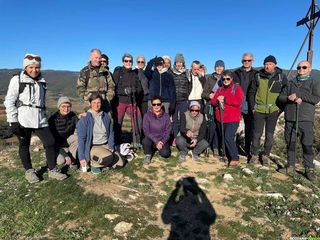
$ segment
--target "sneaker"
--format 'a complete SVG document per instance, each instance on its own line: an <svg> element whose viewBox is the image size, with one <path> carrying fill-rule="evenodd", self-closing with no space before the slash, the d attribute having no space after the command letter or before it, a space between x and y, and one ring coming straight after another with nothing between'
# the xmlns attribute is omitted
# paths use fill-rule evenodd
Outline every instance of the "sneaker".
<svg viewBox="0 0 320 240"><path fill-rule="evenodd" d="M262 155L262 165L264 166L268 166L270 161L270 160L269 156L265 155Z"/></svg>
<svg viewBox="0 0 320 240"><path fill-rule="evenodd" d="M92 165L90 169L92 174L96 175L101 173L101 169L98 167L92 167Z"/></svg>
<svg viewBox="0 0 320 240"><path fill-rule="evenodd" d="M286 166L286 167L278 169L278 172L288 175L290 175L295 174L296 170L295 172L295 167L293 166Z"/></svg>
<svg viewBox="0 0 320 240"><path fill-rule="evenodd" d="M25 173L25 177L28 182L32 184L35 183L36 183L40 181L39 177L38 177L36 172L35 169L28 169Z"/></svg>
<svg viewBox="0 0 320 240"><path fill-rule="evenodd" d="M179 157L179 161L185 161L186 155L180 154Z"/></svg>
<svg viewBox="0 0 320 240"><path fill-rule="evenodd" d="M146 165L151 163L151 155L147 154L146 156L145 154L144 161L143 163Z"/></svg>
<svg viewBox="0 0 320 240"><path fill-rule="evenodd" d="M312 168L306 168L305 173L306 177L309 181L313 183L317 180L314 169Z"/></svg>
<svg viewBox="0 0 320 240"><path fill-rule="evenodd" d="M249 160L248 162L251 166L252 165L256 164L259 160L259 156L257 155L252 155Z"/></svg>
<svg viewBox="0 0 320 240"><path fill-rule="evenodd" d="M197 154L192 153L192 160L194 161L198 161L199 159L199 155Z"/></svg>
<svg viewBox="0 0 320 240"><path fill-rule="evenodd" d="M57 168L53 168L55 169L49 170L48 175L48 177L54 179L59 180L63 180L67 178L67 175L60 172L61 171Z"/></svg>
<svg viewBox="0 0 320 240"><path fill-rule="evenodd" d="M231 160L229 164L230 167L235 167L239 165L239 160Z"/></svg>

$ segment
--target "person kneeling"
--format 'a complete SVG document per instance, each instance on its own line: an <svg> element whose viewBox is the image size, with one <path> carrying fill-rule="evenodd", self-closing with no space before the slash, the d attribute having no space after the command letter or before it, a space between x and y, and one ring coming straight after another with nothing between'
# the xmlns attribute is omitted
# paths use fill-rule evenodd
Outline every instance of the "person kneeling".
<svg viewBox="0 0 320 240"><path fill-rule="evenodd" d="M101 173L101 167L118 168L124 166L124 162L122 158L114 151L114 138L113 125L110 118L107 113L101 110L101 106L102 98L98 93L93 93L89 98L90 108L87 113L85 117L83 117L79 120L77 125L78 141L78 157L83 171L86 171L87 167L87 164L90 164L90 169L93 174L97 174Z"/></svg>
<svg viewBox="0 0 320 240"><path fill-rule="evenodd" d="M143 129L145 136L142 142L145 156L144 160L144 164L150 164L152 156L155 150L158 150L161 158L168 158L171 154L169 143L169 139L171 131L171 126L169 114L164 111L162 104L162 101L160 97L156 96L151 100L152 106L149 110L144 116L143 121Z"/></svg>
<svg viewBox="0 0 320 240"><path fill-rule="evenodd" d="M207 148L209 144L204 138L206 134L206 121L204 116L200 112L201 106L199 102L195 101L191 101L190 106L190 110L181 115L180 122L180 132L178 136L176 141L177 147L180 151L180 155L179 160L184 161L187 154L188 149L192 149L192 160L197 161L199 154L203 152Z"/></svg>

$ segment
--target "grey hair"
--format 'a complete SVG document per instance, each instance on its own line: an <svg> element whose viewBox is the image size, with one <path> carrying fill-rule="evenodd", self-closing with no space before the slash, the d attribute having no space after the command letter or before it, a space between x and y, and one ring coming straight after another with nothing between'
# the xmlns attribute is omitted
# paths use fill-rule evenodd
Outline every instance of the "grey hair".
<svg viewBox="0 0 320 240"><path fill-rule="evenodd" d="M123 62L125 58L131 58L129 59L133 60L133 56L131 55L132 54L126 53L122 56L122 60Z"/></svg>
<svg viewBox="0 0 320 240"><path fill-rule="evenodd" d="M97 52L101 55L102 54L100 49L96 48L93 48L90 52L90 53Z"/></svg>
<svg viewBox="0 0 320 240"><path fill-rule="evenodd" d="M252 53L248 52L247 52L243 54L242 57L243 58L247 56L252 58L253 60L254 57Z"/></svg>
<svg viewBox="0 0 320 240"><path fill-rule="evenodd" d="M138 57L137 55L136 62L139 58L143 58L143 61L145 61L145 57L143 55L139 55Z"/></svg>

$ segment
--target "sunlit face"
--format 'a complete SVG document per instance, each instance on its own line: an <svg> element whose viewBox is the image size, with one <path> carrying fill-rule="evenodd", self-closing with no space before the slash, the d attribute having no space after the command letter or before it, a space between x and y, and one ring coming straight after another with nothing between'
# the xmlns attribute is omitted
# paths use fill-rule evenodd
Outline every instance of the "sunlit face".
<svg viewBox="0 0 320 240"><path fill-rule="evenodd" d="M164 66L168 69L172 68L171 67L171 61L170 60L166 58L165 60L164 58Z"/></svg>
<svg viewBox="0 0 320 240"><path fill-rule="evenodd" d="M132 68L133 62L132 58L128 57L125 57L123 61L123 66L127 69L131 69Z"/></svg>
<svg viewBox="0 0 320 240"><path fill-rule="evenodd" d="M162 102L161 103L160 99L156 99L152 101L152 109L155 114L157 114L161 112Z"/></svg>
<svg viewBox="0 0 320 240"><path fill-rule="evenodd" d="M196 117L198 115L200 111L200 107L198 106L193 106L190 108L190 112L192 117Z"/></svg>
<svg viewBox="0 0 320 240"><path fill-rule="evenodd" d="M215 72L220 75L224 70L224 67L222 66L218 66L216 67L215 68Z"/></svg>
<svg viewBox="0 0 320 240"><path fill-rule="evenodd" d="M59 107L59 113L63 116L64 116L70 113L71 111L71 104L69 103L62 103Z"/></svg>
<svg viewBox="0 0 320 240"><path fill-rule="evenodd" d="M109 63L108 60L109 59L101 58L101 65L106 67Z"/></svg>
<svg viewBox="0 0 320 240"><path fill-rule="evenodd" d="M222 81L224 86L229 86L231 83L233 79L232 76L228 75L223 75L222 77Z"/></svg>
<svg viewBox="0 0 320 240"><path fill-rule="evenodd" d="M137 65L139 69L143 69L145 66L145 62L144 58L140 57L138 58L137 59Z"/></svg>
<svg viewBox="0 0 320 240"><path fill-rule="evenodd" d="M97 51L93 51L90 55L90 61L92 66L96 67L100 66L101 62L101 54Z"/></svg>
<svg viewBox="0 0 320 240"><path fill-rule="evenodd" d="M35 78L39 76L40 72L40 66L37 64L30 64L32 65L28 65L25 69L26 73L32 78Z"/></svg>
<svg viewBox="0 0 320 240"><path fill-rule="evenodd" d="M275 63L271 62L266 62L264 65L264 70L268 73L273 73L275 71L276 65Z"/></svg>
<svg viewBox="0 0 320 240"><path fill-rule="evenodd" d="M244 56L242 59L242 63L244 68L251 68L253 64L253 58L249 56Z"/></svg>
<svg viewBox="0 0 320 240"><path fill-rule="evenodd" d="M183 63L181 62L175 62L175 65L176 69L180 70L181 69L183 68Z"/></svg>
<svg viewBox="0 0 320 240"><path fill-rule="evenodd" d="M298 64L297 71L299 76L303 76L310 75L312 70L310 63L307 61L302 61Z"/></svg>
<svg viewBox="0 0 320 240"><path fill-rule="evenodd" d="M101 99L99 98L92 100L90 104L91 109L95 112L97 113L100 112L101 106Z"/></svg>
<svg viewBox="0 0 320 240"><path fill-rule="evenodd" d="M197 76L201 73L200 68L200 64L193 63L191 69L192 74L195 76Z"/></svg>

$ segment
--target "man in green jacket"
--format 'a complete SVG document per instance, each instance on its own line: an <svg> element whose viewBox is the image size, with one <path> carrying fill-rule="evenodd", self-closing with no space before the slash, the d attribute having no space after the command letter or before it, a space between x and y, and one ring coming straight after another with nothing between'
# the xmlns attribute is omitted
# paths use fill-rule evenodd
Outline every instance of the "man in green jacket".
<svg viewBox="0 0 320 240"><path fill-rule="evenodd" d="M254 123L253 136L251 150L252 156L248 163L253 164L259 160L258 156L260 145L260 140L263 133L263 129L265 128L265 135L264 148L262 152L262 165L268 165L270 160L269 156L271 151L273 141L273 137L280 110L276 104L276 101L282 89L287 83L287 77L283 74L281 69L277 67L277 62L275 56L269 55L264 60L264 68L259 71L256 75L254 81L251 82L249 89L249 107L252 111L254 115Z"/></svg>

